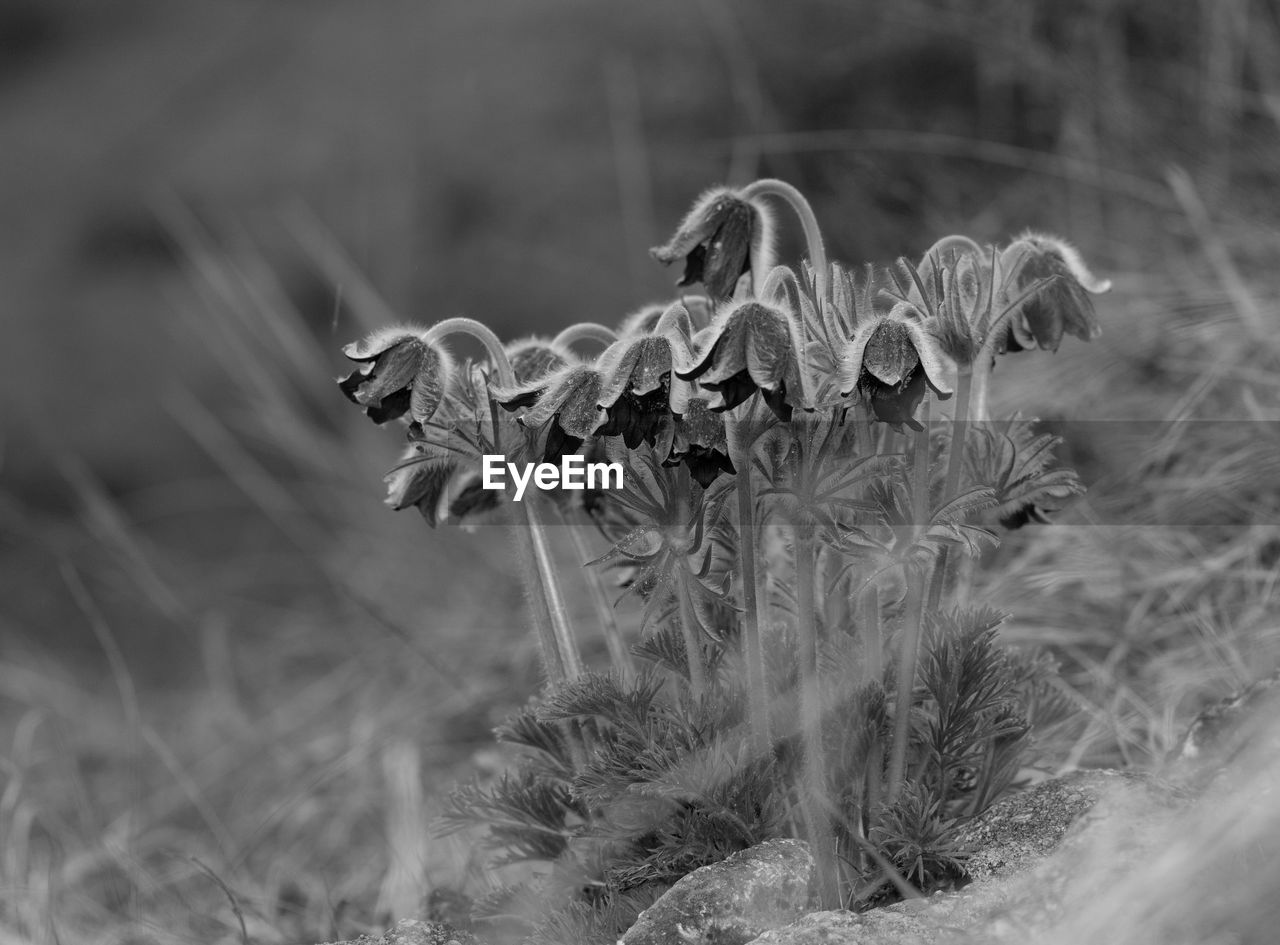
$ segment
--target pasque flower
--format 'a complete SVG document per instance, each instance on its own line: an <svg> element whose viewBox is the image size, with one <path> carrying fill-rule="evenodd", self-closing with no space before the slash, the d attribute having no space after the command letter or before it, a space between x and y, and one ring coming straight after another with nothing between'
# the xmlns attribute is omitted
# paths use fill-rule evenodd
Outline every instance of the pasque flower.
<svg viewBox="0 0 1280 945"><path fill-rule="evenodd" d="M801 348L788 315L777 308L754 301L746 301L724 312L708 330L704 346L689 369L677 372L678 378L697 381L702 388L719 393L723 401L713 410L728 410L744 402L758 389L769 408L784 422L789 421L794 407L808 408L807 393L800 357Z"/></svg>
<svg viewBox="0 0 1280 945"><path fill-rule="evenodd" d="M687 466L691 475L705 490L721 472L735 476L736 469L730 459L724 413L713 411L707 398L694 396L689 399L681 415L673 417L665 428L660 451L665 455L664 465L675 466L682 462Z"/></svg>
<svg viewBox="0 0 1280 945"><path fill-rule="evenodd" d="M686 364L690 356L690 337L692 330L689 315L684 306L678 302L668 308L657 321L651 333L620 340L604 352L598 363L602 384L599 405L606 409L608 420L598 431L599 435L621 435L627 447L633 449L643 442L653 445L657 434L666 418L683 412L689 393L689 383L673 377L674 366Z"/></svg>
<svg viewBox="0 0 1280 945"><path fill-rule="evenodd" d="M375 332L367 338L343 347L344 356L362 365L349 376L338 380L340 389L353 402L365 408L366 415L376 423L381 424L408 414L413 421L421 423L431 419L443 400L453 371L453 364L446 351L437 346L427 344L417 330L405 328L392 328Z"/></svg>
<svg viewBox="0 0 1280 945"><path fill-rule="evenodd" d="M528 428L545 430L544 461L555 462L565 455L577 452L587 438L593 435L607 420L607 412L600 405L602 380L600 372L592 366L571 364L556 372L513 391L495 391L495 399L509 412L528 407L526 414L520 417L520 423Z"/></svg>
<svg viewBox="0 0 1280 945"><path fill-rule="evenodd" d="M1101 333L1089 294L1099 294L1109 290L1111 281L1095 278L1076 249L1059 238L1027 232L1000 253L1000 267L1005 273L1005 295L1010 302L1040 282L1041 287L1021 303L1018 310L1011 314L1005 342L1007 350L1038 348L1056 352L1065 332L1088 342Z"/></svg>
<svg viewBox="0 0 1280 945"><path fill-rule="evenodd" d="M738 191L728 188L714 188L701 196L666 244L651 249L651 255L665 265L681 258L685 259L685 269L678 286L701 282L714 301L731 299L741 277L751 271L753 260L767 248L772 227L769 212L761 201L747 200Z"/></svg>
<svg viewBox="0 0 1280 945"><path fill-rule="evenodd" d="M847 397L856 389L861 390L876 419L890 424L900 431L902 423L918 431L923 428L913 417L928 388L943 400L952 394L945 357L936 338L929 332L915 307L908 303L898 303L887 315L876 315L858 325L844 352L839 368L841 393Z"/></svg>

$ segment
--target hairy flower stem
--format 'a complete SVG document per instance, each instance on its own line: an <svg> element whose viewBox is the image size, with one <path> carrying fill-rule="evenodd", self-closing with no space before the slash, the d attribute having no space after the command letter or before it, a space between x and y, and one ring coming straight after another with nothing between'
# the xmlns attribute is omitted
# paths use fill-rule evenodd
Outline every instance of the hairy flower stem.
<svg viewBox="0 0 1280 945"><path fill-rule="evenodd" d="M772 749L769 702L765 657L759 617L759 578L756 559L757 533L755 514L755 498L751 485L750 452L748 448L735 458L739 534L738 551L743 593L743 627L749 710L753 740L757 756L764 758Z"/></svg>
<svg viewBox="0 0 1280 945"><path fill-rule="evenodd" d="M820 303L825 304L828 300L829 267L821 232L811 206L803 195L793 186L781 180L768 178L755 181L742 190L742 197L747 200L763 196L777 197L788 203L800 219L809 251L809 257L814 269Z"/></svg>
<svg viewBox="0 0 1280 945"><path fill-rule="evenodd" d="M944 505L956 498L959 492L970 420L968 416L971 404L972 382L973 377L972 366L961 365L958 374L952 420L952 433L948 450L947 465L943 493L939 503ZM947 588L954 585L957 572L962 566L958 546L947 545L942 548L929 591L928 608L935 611L940 607L942 598Z"/></svg>
<svg viewBox="0 0 1280 945"><path fill-rule="evenodd" d="M906 567L908 581L907 598L900 635L895 694L894 728L888 772L887 802L891 804L897 799L903 784L910 729L910 719L920 639L923 627L925 596L931 570L927 564L914 569L909 563ZM926 396L921 405L919 419L924 429L918 432L915 437L912 483L913 529L917 536L929 526L929 428L930 398Z"/></svg>
<svg viewBox="0 0 1280 945"><path fill-rule="evenodd" d="M695 702L700 702L707 689L700 637L700 627L688 582L697 580L689 561L689 553L692 549L685 547L682 551L682 569L677 582L677 591L681 628L687 655L691 694ZM691 518L690 477L687 466L682 464L676 471L677 497L680 525L687 537ZM682 544L687 544L687 538L681 538Z"/></svg>
<svg viewBox="0 0 1280 945"><path fill-rule="evenodd" d="M1036 294L1044 285L1039 285L1004 307L985 327L979 349L972 361L972 390L969 416L971 420L981 422L989 420L988 391L991 373L994 367L996 346L1000 340L1006 323L1025 301ZM998 260L993 269L992 282L993 287L999 284L1001 277L1001 269ZM995 288L991 292L994 299Z"/></svg>
<svg viewBox="0 0 1280 945"><path fill-rule="evenodd" d="M964 254L971 254L981 260L985 254L977 243L967 236L956 234L938 239L923 256L919 267L922 277L933 271L935 261L940 262L944 261L945 254L949 252L953 253L958 257Z"/></svg>
<svg viewBox="0 0 1280 945"><path fill-rule="evenodd" d="M582 572L602 630L613 668L625 679L632 679L635 674L634 662L620 630L613 607L609 601L599 569L586 565L595 557L588 546L582 523L569 521L565 518L576 555L584 564Z"/></svg>
<svg viewBox="0 0 1280 945"><path fill-rule="evenodd" d="M825 764L821 728L823 708L819 677L815 574L816 556L815 527L810 521L800 521L794 529L798 641L801 673L800 688L801 718L804 764L804 788L801 795L802 816L814 858L820 908L833 909L838 907L838 867L834 850L835 837L830 820L827 802Z"/></svg>
<svg viewBox="0 0 1280 945"><path fill-rule="evenodd" d="M618 336L612 329L597 323L577 323L566 328L554 337L551 343L554 348L568 350L577 342L593 340L599 342L607 347L618 340Z"/></svg>
<svg viewBox="0 0 1280 945"><path fill-rule="evenodd" d="M783 291L788 284L794 289L799 297L800 290L797 278L793 270L789 266L779 265L772 268L756 292L756 296L760 301L771 303L779 293Z"/></svg>
<svg viewBox="0 0 1280 945"><path fill-rule="evenodd" d="M534 621L547 671L552 682L576 678L583 671L544 526L538 512L536 500L520 502L525 522L512 525L518 556L535 564L532 576L522 564L521 573L525 576L531 603L537 612ZM427 345L436 345L449 334L458 333L471 335L484 345L496 373L499 386L509 388L516 387L515 376L501 342L491 330L473 318L457 317L444 320L432 326L422 338Z"/></svg>

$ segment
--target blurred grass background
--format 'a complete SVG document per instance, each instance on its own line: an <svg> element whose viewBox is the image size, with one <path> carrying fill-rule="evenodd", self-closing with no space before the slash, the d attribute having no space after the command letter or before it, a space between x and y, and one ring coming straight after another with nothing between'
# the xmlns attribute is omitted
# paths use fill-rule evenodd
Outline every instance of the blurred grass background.
<svg viewBox="0 0 1280 945"><path fill-rule="evenodd" d="M668 293L675 276L646 257L705 186L773 174L801 186L815 205L833 256L852 262L916 255L946 232L999 242L1030 225L1067 236L1117 289L1098 303L1104 338L1002 363L996 379L1001 407L1071 421L1244 419L1252 426L1175 422L1158 438L1075 436L1066 446L1092 491L1060 524L1014 536L988 569L988 602L1011 612L1009 640L1054 646L1092 726L1066 763L1154 764L1191 712L1280 662L1273 594L1280 543L1276 479L1280 10L1273 0L1092 0L1086 3L956 0L653 3L168 0L1 0L0 14L0 264L7 356L0 394L0 942L238 942L241 915L254 942L304 942L352 934L413 911L423 890L460 882L470 851L427 836L436 797L456 777L500 768L488 729L539 684L505 543L488 529L434 532L381 506L381 476L398 449L338 396L339 346L382 322L475 315L509 338L586 319L608 323Z"/></svg>

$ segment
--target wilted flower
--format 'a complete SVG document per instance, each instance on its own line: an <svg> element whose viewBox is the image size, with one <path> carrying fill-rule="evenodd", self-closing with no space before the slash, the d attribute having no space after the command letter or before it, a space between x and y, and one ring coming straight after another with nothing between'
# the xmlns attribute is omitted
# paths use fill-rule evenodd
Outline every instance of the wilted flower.
<svg viewBox="0 0 1280 945"><path fill-rule="evenodd" d="M507 411L529 408L519 422L529 428L546 428L544 461L555 462L565 455L577 452L586 438L594 434L607 419L606 411L600 406L601 374L593 367L582 365L569 365L555 373L514 391L495 391L495 398Z"/></svg>
<svg viewBox="0 0 1280 945"><path fill-rule="evenodd" d="M779 309L749 300L725 312L709 330L705 347L692 368L676 373L683 380L697 380L702 388L720 393L723 402L714 410L729 410L744 402L758 389L769 408L784 422L789 421L794 406L807 408L805 382L799 359L799 346L789 318Z"/></svg>
<svg viewBox="0 0 1280 945"><path fill-rule="evenodd" d="M346 357L363 365L354 372L338 382L341 390L353 402L366 408L366 415L379 425L408 413L413 421L423 423L433 416L444 398L454 366L444 349L426 344L419 333L411 329L393 328L376 332L365 339L348 345L342 350Z"/></svg>
<svg viewBox="0 0 1280 945"><path fill-rule="evenodd" d="M928 387L941 399L949 397L953 389L948 381L945 358L935 337L927 331L915 308L907 303L898 303L888 315L877 315L859 325L846 348L839 367L842 394L846 396L861 388L876 419L890 424L899 431L904 423L917 431L923 428L913 417Z"/></svg>
<svg viewBox="0 0 1280 945"><path fill-rule="evenodd" d="M1098 280L1087 268L1077 250L1060 238L1027 232L1000 254L1000 265L1008 274L1005 285L1005 296L1010 302L1040 282L1045 283L1021 304L1018 310L1011 315L1005 342L1007 351L1038 347L1050 351L1057 351L1065 332L1087 341L1097 337L1100 331L1089 294L1099 294L1110 290L1110 280Z"/></svg>
<svg viewBox="0 0 1280 945"><path fill-rule="evenodd" d="M727 188L716 188L702 194L666 245L650 249L653 257L664 264L669 264L680 258L685 258L685 270L678 286L701 282L715 301L731 299L740 278L751 270L753 253L759 254L768 244L771 231L771 217L763 204L743 198L737 191Z"/></svg>
<svg viewBox="0 0 1280 945"><path fill-rule="evenodd" d="M666 429L662 451L667 456L663 465L673 466L683 462L688 468L692 476L705 490L721 471L735 476L736 470L730 459L724 415L720 412L713 412L707 399L700 397L691 397L682 414L673 418Z"/></svg>

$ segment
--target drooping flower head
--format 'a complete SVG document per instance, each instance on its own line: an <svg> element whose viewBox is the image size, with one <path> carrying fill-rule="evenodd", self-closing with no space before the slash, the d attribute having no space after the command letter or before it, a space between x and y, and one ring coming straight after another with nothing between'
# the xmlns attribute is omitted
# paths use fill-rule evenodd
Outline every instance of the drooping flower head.
<svg viewBox="0 0 1280 945"><path fill-rule="evenodd" d="M769 408L784 422L789 421L794 407L808 408L806 384L800 362L801 346L792 320L778 308L755 301L745 301L722 313L707 331L702 347L691 368L676 373L683 380L696 380L702 388L720 393L722 401L714 410L729 410L744 402L758 389Z"/></svg>
<svg viewBox="0 0 1280 945"><path fill-rule="evenodd" d="M661 451L666 457L662 464L673 467L683 462L688 468L691 475L705 490L721 472L735 476L736 470L730 459L724 413L713 410L707 398L695 396L689 399L682 414L674 417L665 429Z"/></svg>
<svg viewBox="0 0 1280 945"><path fill-rule="evenodd" d="M408 414L413 422L424 423L433 416L443 400L454 369L447 352L437 346L427 344L418 330L407 328L390 328L375 332L367 338L343 347L344 356L362 365L349 376L338 380L340 389L353 402L365 408L366 415L376 423L381 424Z"/></svg>
<svg viewBox="0 0 1280 945"><path fill-rule="evenodd" d="M913 417L928 388L944 400L952 394L947 362L936 338L929 332L915 307L908 303L898 303L888 314L876 315L858 325L846 348L839 367L841 393L847 397L856 389L861 391L877 420L888 423L900 431L903 423L918 431L924 428Z"/></svg>
<svg viewBox="0 0 1280 945"><path fill-rule="evenodd" d="M1007 301L1012 302L1038 283L1042 283L1038 291L1028 297L1010 317L1005 340L1007 351L1036 348L1057 351L1065 332L1088 342L1101 333L1089 295L1108 292L1111 282L1096 278L1088 269L1078 251L1068 243L1055 237L1028 232L1002 251L999 258L1000 268L1005 273L1004 292Z"/></svg>
<svg viewBox="0 0 1280 945"><path fill-rule="evenodd" d="M651 255L665 266L681 258L685 259L685 270L677 285L683 286L701 282L714 301L731 300L741 276L751 271L753 260L767 270L768 266L758 261L769 251L772 228L772 218L766 206L760 201L746 199L736 190L721 187L710 190L701 196L666 244L651 249Z"/></svg>
<svg viewBox="0 0 1280 945"><path fill-rule="evenodd" d="M512 411L528 408L519 421L525 428L545 430L544 462L557 462L562 456L577 452L587 438L593 435L607 419L606 411L600 406L601 375L593 366L571 364L556 372L512 391L495 390L495 398L505 409Z"/></svg>
<svg viewBox="0 0 1280 945"><path fill-rule="evenodd" d="M606 410L608 418L598 435L621 435L627 447L633 449L643 442L653 445L664 420L672 414L682 414L689 395L689 383L673 376L674 367L687 363L691 354L690 336L692 332L688 311L679 301L666 309L654 325L652 332L620 340L604 352L597 365L603 379L599 405Z"/></svg>

